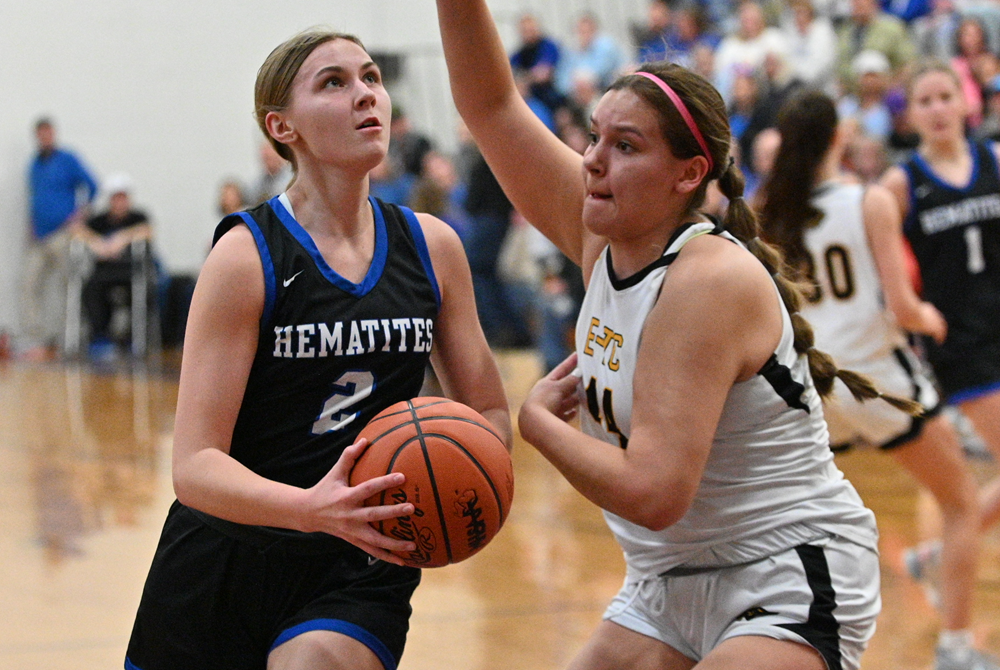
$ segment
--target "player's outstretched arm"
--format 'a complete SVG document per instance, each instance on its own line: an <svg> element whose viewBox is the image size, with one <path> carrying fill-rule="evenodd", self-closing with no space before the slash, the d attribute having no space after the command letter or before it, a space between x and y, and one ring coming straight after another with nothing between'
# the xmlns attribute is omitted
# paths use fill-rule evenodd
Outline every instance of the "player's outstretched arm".
<svg viewBox="0 0 1000 670"><path fill-rule="evenodd" d="M484 0L437 0L440 27L453 95L458 110L503 189L519 212L557 245L564 254L579 265L582 258L585 232L582 225L584 190L582 158L552 134L534 114L517 92L505 50Z"/></svg>
<svg viewBox="0 0 1000 670"><path fill-rule="evenodd" d="M445 222L426 214L417 214L424 232L441 293L442 303L435 329L432 363L447 396L476 410L491 422L509 450L513 449L513 433L508 406L499 371L478 320L470 270L462 245L456 233Z"/></svg>
<svg viewBox="0 0 1000 670"><path fill-rule="evenodd" d="M355 487L347 486L347 477L359 446L349 448L328 476L311 489L302 489L263 478L229 456L229 448L257 346L258 330L264 302L263 270L251 232L239 225L220 238L207 259L194 292L186 333L176 416L173 455L173 478L176 495L182 504L236 523L277 527L310 532L322 531L345 539L378 558L399 563L386 549L404 552L412 549L412 543L401 543L376 533L367 523L379 515L387 519L412 513L412 505L364 508L363 499L399 484L384 476Z"/></svg>

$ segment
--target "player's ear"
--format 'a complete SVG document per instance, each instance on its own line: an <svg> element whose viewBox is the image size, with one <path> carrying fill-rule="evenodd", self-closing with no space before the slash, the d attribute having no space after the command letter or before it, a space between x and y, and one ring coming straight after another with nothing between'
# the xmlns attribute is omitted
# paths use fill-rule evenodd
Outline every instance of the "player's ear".
<svg viewBox="0 0 1000 670"><path fill-rule="evenodd" d="M289 120L281 113L272 111L267 113L265 117L264 123L269 135L277 141L283 144L289 144L298 138L297 133Z"/></svg>

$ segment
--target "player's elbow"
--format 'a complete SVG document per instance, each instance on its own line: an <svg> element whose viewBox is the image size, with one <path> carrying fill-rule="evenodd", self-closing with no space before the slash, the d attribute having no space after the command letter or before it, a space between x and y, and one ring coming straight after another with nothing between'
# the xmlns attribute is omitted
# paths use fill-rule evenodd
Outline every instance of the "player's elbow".
<svg viewBox="0 0 1000 670"><path fill-rule="evenodd" d="M683 517L690 505L690 500L683 496L678 496L675 488L673 493L667 493L673 488L660 483L659 485L646 487L636 492L631 496L624 514L619 514L629 521L654 532L659 532L675 524Z"/></svg>

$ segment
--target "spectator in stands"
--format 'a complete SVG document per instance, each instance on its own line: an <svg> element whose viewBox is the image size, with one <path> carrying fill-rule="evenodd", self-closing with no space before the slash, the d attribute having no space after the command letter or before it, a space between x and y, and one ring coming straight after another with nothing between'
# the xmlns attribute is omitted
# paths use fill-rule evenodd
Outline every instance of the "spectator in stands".
<svg viewBox="0 0 1000 670"><path fill-rule="evenodd" d="M513 73L518 91L529 107L542 122L551 130L555 131L555 115L553 110L548 107L544 102L534 95L532 87L532 78L530 72L523 70L514 70Z"/></svg>
<svg viewBox="0 0 1000 670"><path fill-rule="evenodd" d="M856 93L845 96L838 105L838 117L845 121L855 120L861 133L885 143L892 132L892 119L885 100L889 87L890 65L888 60L880 51L868 50L862 52L855 57L852 66Z"/></svg>
<svg viewBox="0 0 1000 670"><path fill-rule="evenodd" d="M664 0L652 0L647 7L646 23L642 25L633 25L632 29L633 39L636 46L636 62L640 64L655 61L666 60L673 47L674 38L673 33L672 12L669 4Z"/></svg>
<svg viewBox="0 0 1000 670"><path fill-rule="evenodd" d="M817 89L832 95L836 90L836 61L837 39L836 34L828 17L817 16L812 0L789 0L790 17L783 30L788 46L788 57L793 77L806 86Z"/></svg>
<svg viewBox="0 0 1000 670"><path fill-rule="evenodd" d="M391 155L387 155L385 159L369 173L369 191L371 195L380 199L385 202L405 206L409 206L410 199L413 187L417 180L417 177L403 170L401 163L394 160Z"/></svg>
<svg viewBox="0 0 1000 670"><path fill-rule="evenodd" d="M902 162L909 157L909 153L916 149L919 144L919 137L911 125L907 111L906 93L900 88L893 88L885 95L885 103L890 115L892 123L892 130L886 143L887 159L890 165Z"/></svg>
<svg viewBox="0 0 1000 670"><path fill-rule="evenodd" d="M218 194L217 209L220 216L224 217L247 208L247 204L242 185L235 178L230 178L225 180L220 184Z"/></svg>
<svg viewBox="0 0 1000 670"><path fill-rule="evenodd" d="M956 54L956 36L961 19L961 15L956 9L954 0L933 0L931 13L914 21L911 27L917 49L921 55L947 62Z"/></svg>
<svg viewBox="0 0 1000 670"><path fill-rule="evenodd" d="M899 78L903 73L904 67L912 62L916 54L916 48L907 31L905 24L898 18L882 11L878 0L851 0L851 16L841 27L838 36L839 75L844 82L853 80L852 65L856 57L863 51L878 51L887 58L894 78Z"/></svg>
<svg viewBox="0 0 1000 670"><path fill-rule="evenodd" d="M252 205L259 204L283 193L291 182L293 175L290 163L280 156L269 142L261 142L259 150L259 157L261 165L261 173L254 185L252 192Z"/></svg>
<svg viewBox="0 0 1000 670"><path fill-rule="evenodd" d="M479 318L487 340L492 347L528 347L532 341L526 317L516 296L516 292L502 277L500 271L500 255L511 227L513 208L483 157L477 151L468 179L468 190L464 207L469 216L468 233L463 240L471 271Z"/></svg>
<svg viewBox="0 0 1000 670"><path fill-rule="evenodd" d="M859 134L848 145L847 160L848 166L863 184L874 184L878 182L889 166L885 144L877 138Z"/></svg>
<svg viewBox="0 0 1000 670"><path fill-rule="evenodd" d="M968 125L973 128L977 127L982 120L983 108L982 88L979 80L980 73L988 68L990 60L995 59L988 46L986 33L983 25L977 18L967 17L960 22L956 35L956 54L949 63L959 79L968 111L966 117Z"/></svg>
<svg viewBox="0 0 1000 670"><path fill-rule="evenodd" d="M764 129L756 135L752 147L752 154L746 163L753 169L745 171L746 182L744 192L744 197L754 210L760 211L762 187L771 173L778 150L780 148L781 136L777 129L773 126Z"/></svg>
<svg viewBox="0 0 1000 670"><path fill-rule="evenodd" d="M984 89L985 103L985 112L983 121L976 130L974 134L977 139L983 140L1000 141L1000 75L996 75L987 85Z"/></svg>
<svg viewBox="0 0 1000 670"><path fill-rule="evenodd" d="M459 237L464 239L468 233L468 216L463 207L465 196L465 189L459 181L453 161L449 157L432 149L424 157L423 175L414 185L409 204L414 210L427 213L437 217L444 221L458 233Z"/></svg>
<svg viewBox="0 0 1000 670"><path fill-rule="evenodd" d="M537 18L533 14L527 13L522 15L519 21L519 30L520 44L510 58L512 69L528 71L530 77L532 94L553 111L562 104L562 99L555 86L555 75L560 62L561 52L557 43L543 32Z"/></svg>
<svg viewBox="0 0 1000 670"><path fill-rule="evenodd" d="M425 155L433 149L433 144L428 137L414 129L410 120L404 109L397 105L393 105L390 124L390 143L388 157L395 165L395 169L413 177L414 181L421 176L423 168Z"/></svg>
<svg viewBox="0 0 1000 670"><path fill-rule="evenodd" d="M81 226L89 204L97 192L97 183L75 154L57 146L55 128L50 118L40 118L35 125L37 152L29 167L30 232L26 250L24 277L24 297L22 301L22 327L26 345L24 356L30 360L46 360L54 356L64 332L68 247L73 230Z"/></svg>
<svg viewBox="0 0 1000 670"><path fill-rule="evenodd" d="M762 8L755 0L747 0L740 5L738 15L739 23L736 31L726 36L721 42L715 58L715 82L718 89L728 103L732 101L734 92L733 85L737 75L737 71L756 70L762 67L768 54L774 52L784 55L789 50L785 35L777 29L766 25Z"/></svg>
<svg viewBox="0 0 1000 670"><path fill-rule="evenodd" d="M85 227L80 228L80 235L95 258L94 268L83 289L83 303L90 329L90 352L93 359L106 360L115 356L115 346L127 345L129 333L127 326L111 326L117 304L129 305L132 286L133 241L152 239L152 230L147 215L142 211L133 208L131 200L132 180L125 174L116 174L107 179L104 189L108 197L108 209L88 220ZM141 252L148 253L148 247Z"/></svg>
<svg viewBox="0 0 1000 670"><path fill-rule="evenodd" d="M596 86L601 92L609 86L627 61L623 50L613 37L599 30L599 23L593 14L585 12L576 22L576 42L574 46L564 49L556 74L556 87L561 95L567 96L571 94L577 72L584 71L592 74L596 79Z"/></svg>
<svg viewBox="0 0 1000 670"><path fill-rule="evenodd" d="M695 52L698 48L704 47L713 51L717 49L722 39L716 33L710 30L703 11L698 5L688 2L677 7L673 14L674 18L674 27L671 53L668 59L685 67L691 68L694 64Z"/></svg>
<svg viewBox="0 0 1000 670"><path fill-rule="evenodd" d="M585 119L589 119L593 112L603 93L603 89L600 87L597 73L584 69L580 69L575 72L567 101L568 105L578 109Z"/></svg>
<svg viewBox="0 0 1000 670"><path fill-rule="evenodd" d="M732 101L729 107L729 116L731 131L734 140L739 144L740 154L745 159L741 167L747 171L752 170L752 147L757 134L771 125L771 119L762 97L760 76L758 72L746 67L741 67L737 71L734 81Z"/></svg>

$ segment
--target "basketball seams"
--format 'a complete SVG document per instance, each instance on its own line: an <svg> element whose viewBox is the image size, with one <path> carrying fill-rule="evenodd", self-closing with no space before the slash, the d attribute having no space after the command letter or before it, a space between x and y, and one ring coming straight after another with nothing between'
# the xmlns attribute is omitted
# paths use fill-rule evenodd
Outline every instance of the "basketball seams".
<svg viewBox="0 0 1000 670"><path fill-rule="evenodd" d="M504 523L506 516L504 510L504 505L500 494L490 475L476 457L458 441L448 435L437 433L422 433L428 437L434 437L451 444L458 448L475 466L481 474L493 493L500 514L499 525Z"/></svg>
<svg viewBox="0 0 1000 670"><path fill-rule="evenodd" d="M419 418L411 401L407 401L407 404L414 416L414 426L417 432L417 439L419 439L427 470L427 474L429 479L433 494L434 502L438 512L440 526L449 563L453 562L453 555L449 537L446 519L438 490L437 484L423 431L421 429Z"/></svg>

